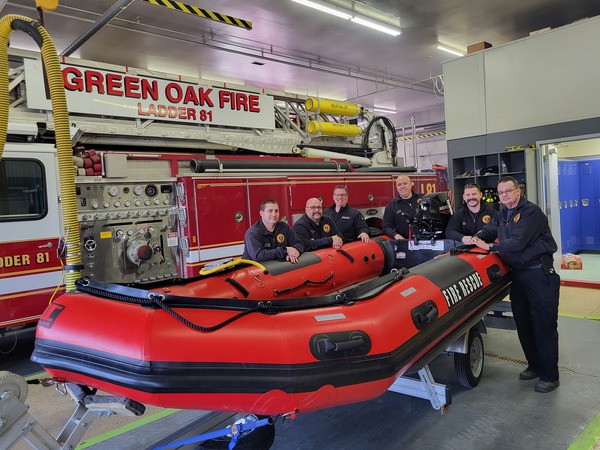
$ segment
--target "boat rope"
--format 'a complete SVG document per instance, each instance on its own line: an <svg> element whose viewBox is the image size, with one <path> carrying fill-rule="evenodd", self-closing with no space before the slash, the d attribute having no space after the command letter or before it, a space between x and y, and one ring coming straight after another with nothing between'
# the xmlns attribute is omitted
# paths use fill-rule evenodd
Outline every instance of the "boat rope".
<svg viewBox="0 0 600 450"><path fill-rule="evenodd" d="M316 286L321 285L325 283L329 280L334 276L334 272L330 272L330 273L326 278L321 281L316 281L306 280L302 283L294 287L282 289L277 289L273 292L276 296L285 293L291 292L305 286L311 286L309 285Z"/></svg>
<svg viewBox="0 0 600 450"><path fill-rule="evenodd" d="M160 308L185 325L197 331L206 332L215 331L247 315L258 312L265 314L277 314L277 313L337 306L350 306L360 301L364 301L374 298L407 275L409 270L405 269L400 271L394 270L391 273L370 281L341 293L332 294L318 297L281 299L275 302L271 301L245 300L213 298L181 297L149 291L141 289L101 282L85 277L77 281L78 290L104 299L136 304L147 307L155 307ZM174 306L181 308L236 310L241 311L218 324L210 326L198 325L190 321L174 310Z"/></svg>
<svg viewBox="0 0 600 450"><path fill-rule="evenodd" d="M165 298L163 294L158 294L150 292L147 298L153 303L158 306L173 317L185 325L197 331L206 332L212 332L222 328L227 325L247 315L258 311L264 307L260 304L256 307L237 314L216 325L208 327L197 325L187 319L175 311L168 305L164 303Z"/></svg>

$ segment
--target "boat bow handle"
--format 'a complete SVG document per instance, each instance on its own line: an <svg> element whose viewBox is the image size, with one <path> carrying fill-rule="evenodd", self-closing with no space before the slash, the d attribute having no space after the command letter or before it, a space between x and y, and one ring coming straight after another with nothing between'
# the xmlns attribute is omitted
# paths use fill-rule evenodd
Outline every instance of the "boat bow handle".
<svg viewBox="0 0 600 450"><path fill-rule="evenodd" d="M361 337L356 339L352 339L348 341L338 342L332 342L327 339L323 341L324 351L329 352L345 351L353 349L360 347L364 345L364 341Z"/></svg>
<svg viewBox="0 0 600 450"><path fill-rule="evenodd" d="M415 326L418 330L420 330L430 323L436 320L438 316L438 307L433 301L429 300L414 308L411 313L412 319Z"/></svg>

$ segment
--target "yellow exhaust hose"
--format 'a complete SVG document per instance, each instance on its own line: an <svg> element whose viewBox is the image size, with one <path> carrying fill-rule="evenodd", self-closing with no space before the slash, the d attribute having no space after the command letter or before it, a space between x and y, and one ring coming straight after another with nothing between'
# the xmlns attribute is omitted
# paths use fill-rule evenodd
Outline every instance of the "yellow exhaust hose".
<svg viewBox="0 0 600 450"><path fill-rule="evenodd" d="M82 267L80 244L80 232L77 219L77 208L75 182L72 166L72 150L70 136L70 125L60 64L56 49L48 33L40 23L27 17L15 15L8 15L0 19L0 160L4 150L8 128L9 102L8 77L9 70L8 63L8 42L11 32L16 29L26 32L34 39L40 48L49 88L52 106L55 130L55 136L58 159L60 183L60 197L63 220L65 245L63 253L66 257L66 264L63 269L65 273L65 283L67 292L75 290L75 283L81 276L80 271Z"/></svg>

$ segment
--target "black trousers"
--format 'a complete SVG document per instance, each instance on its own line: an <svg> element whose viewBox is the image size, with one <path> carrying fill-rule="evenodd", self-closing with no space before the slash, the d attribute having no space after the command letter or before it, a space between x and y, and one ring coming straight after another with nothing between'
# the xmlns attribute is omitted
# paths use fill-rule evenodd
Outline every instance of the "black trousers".
<svg viewBox="0 0 600 450"><path fill-rule="evenodd" d="M558 313L560 282L560 278L557 273L546 275L541 268L512 270L512 283L510 291L510 298L518 335L521 345L530 368L539 373L541 381L555 381L559 379L558 364Z"/></svg>

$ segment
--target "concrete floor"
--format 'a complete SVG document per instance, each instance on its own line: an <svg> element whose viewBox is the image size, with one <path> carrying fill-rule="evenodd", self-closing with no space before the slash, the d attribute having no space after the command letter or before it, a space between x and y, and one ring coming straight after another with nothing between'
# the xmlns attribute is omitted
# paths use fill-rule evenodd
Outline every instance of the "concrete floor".
<svg viewBox="0 0 600 450"><path fill-rule="evenodd" d="M444 414L433 409L429 401L391 392L371 401L300 415L296 419L277 422L273 450L329 449L377 450L394 449L535 449L556 450L569 448L585 430L600 445L600 321L563 316L559 317L561 386L554 393L544 394L533 392L535 381L525 382L516 379L525 366L516 333L509 330L489 329L484 338L486 357L483 379L476 389L466 389L459 384L454 373L453 358L441 355L429 365L437 383L449 384L452 392L452 404ZM97 419L85 436L86 440L78 448L109 450L153 448L165 436L200 420L207 412L166 410L159 408L150 408L142 418L109 417ZM27 400L31 413L55 437L73 409L73 403L50 388L33 385ZM562 287L561 313L572 310L568 305L573 304L581 309L585 295L589 297L581 317L597 316L600 300L597 290ZM10 369L11 363L2 357L0 370ZM594 444L576 444L572 449L591 449ZM21 442L13 449L22 450L30 448L25 442ZM192 445L180 449L193 449Z"/></svg>
<svg viewBox="0 0 600 450"><path fill-rule="evenodd" d="M518 380L518 373L525 368L523 357L515 332L490 328L484 342L487 355L483 378L479 386L470 390L459 385L454 376L452 358L442 356L429 365L436 381L450 385L454 402L444 414L434 410L427 401L389 392L374 401L315 412L277 426L274 450L300 449L441 449L503 449L567 449L582 431L600 413L600 322L562 317L559 320L561 385L554 393L544 394L533 392L535 381L525 382Z"/></svg>

